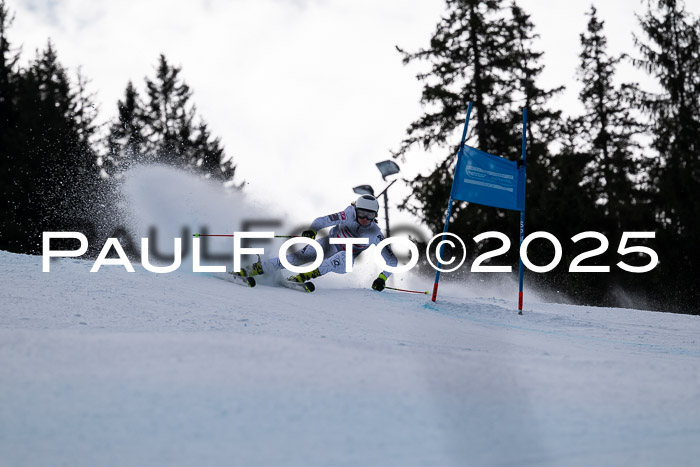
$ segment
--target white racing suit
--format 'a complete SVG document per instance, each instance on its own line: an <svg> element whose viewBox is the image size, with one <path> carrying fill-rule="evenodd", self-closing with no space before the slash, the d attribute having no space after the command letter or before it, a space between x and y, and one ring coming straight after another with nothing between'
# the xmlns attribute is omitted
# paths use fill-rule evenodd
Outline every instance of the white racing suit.
<svg viewBox="0 0 700 467"><path fill-rule="evenodd" d="M353 245L353 260L371 245L376 245L384 239L380 229L376 223L372 222L366 226L362 226L356 219L355 208L351 205L343 211L318 218L313 221L310 228L317 232L326 227L333 226L328 237L319 238L317 242L321 245L324 253L324 260L318 268L321 276L331 272L342 274L346 273L346 245L330 244L329 238L367 238L370 243L362 245ZM287 254L286 258L289 263L295 266L299 266L313 262L316 257L316 251L311 245L307 245L297 252ZM382 251L382 256L388 266L395 267L399 262L388 244ZM269 271L283 269L280 259L276 257L262 262L263 271ZM392 273L388 271L382 271L387 279Z"/></svg>

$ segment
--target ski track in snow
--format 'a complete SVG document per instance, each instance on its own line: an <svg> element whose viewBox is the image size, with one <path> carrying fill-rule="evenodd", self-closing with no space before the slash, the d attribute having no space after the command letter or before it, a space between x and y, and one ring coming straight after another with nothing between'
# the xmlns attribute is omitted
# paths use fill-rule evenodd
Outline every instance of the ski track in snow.
<svg viewBox="0 0 700 467"><path fill-rule="evenodd" d="M317 291L310 295L261 283L253 290L188 270L186 262L176 273L157 275L136 266L135 274L113 265L90 274L91 262L77 259L53 260L50 273L41 273L41 258L1 252L2 272L0 327L0 466L277 465L305 466L624 465L696 465L700 456L700 317L633 310L526 302L524 317L515 314L515 302L492 297L468 298L447 287L433 304L426 296L341 287L335 278L316 279Z"/></svg>

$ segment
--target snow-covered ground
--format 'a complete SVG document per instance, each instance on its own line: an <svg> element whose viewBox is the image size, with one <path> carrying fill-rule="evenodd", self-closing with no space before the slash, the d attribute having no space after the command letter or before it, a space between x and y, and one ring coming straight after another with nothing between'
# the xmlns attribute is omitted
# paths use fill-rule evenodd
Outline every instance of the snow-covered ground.
<svg viewBox="0 0 700 467"><path fill-rule="evenodd" d="M252 290L186 269L159 276L137 266L134 274L112 265L90 274L91 261L65 258L52 263L50 273L41 273L41 258L0 252L0 466L209 466L290 466L671 465L697 465L700 458L700 317L633 310L527 303L524 316L516 315L514 301L462 293L463 287L445 285L436 304L425 296L375 291L326 277L316 280L318 290L312 295L262 284Z"/></svg>
<svg viewBox="0 0 700 467"><path fill-rule="evenodd" d="M437 304L425 296L368 289L378 270L363 254L352 274L325 276L316 280L317 292L309 294L272 286L267 279L251 290L192 270L190 253L176 272L156 275L137 265L134 274L112 264L90 274L91 260L64 258L51 263L51 272L42 273L42 257L0 253L0 467L89 466L337 466L628 465L700 465L700 316L542 303L526 276L525 315L515 314L517 284L490 276L457 284L442 283ZM279 213L238 193L225 193L219 185L165 167L138 167L127 173L116 204L133 240L149 236L150 226L158 229L158 250L166 255L174 237L188 237L206 225L212 234L243 230L250 220L289 219L277 232L290 232L325 213ZM431 282L404 273L389 279L394 287L430 289ZM230 239L211 240L212 253L231 253Z"/></svg>

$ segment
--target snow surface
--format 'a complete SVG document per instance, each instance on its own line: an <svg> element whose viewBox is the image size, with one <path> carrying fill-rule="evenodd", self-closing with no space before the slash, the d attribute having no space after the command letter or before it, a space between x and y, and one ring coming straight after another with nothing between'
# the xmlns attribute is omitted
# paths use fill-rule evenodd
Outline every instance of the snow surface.
<svg viewBox="0 0 700 467"><path fill-rule="evenodd" d="M547 304L528 305L524 316L517 316L513 302L495 298L469 298L445 291L435 305L425 296L339 287L320 277L313 295L265 285L251 289L183 269L159 276L137 266L134 274L112 265L90 274L91 261L70 258L53 261L50 273L41 273L41 257L0 252L2 267L0 330L0 466L292 465L297 466L344 465L697 465L700 449L700 317L631 310Z"/></svg>
<svg viewBox="0 0 700 467"><path fill-rule="evenodd" d="M697 465L700 458L700 316L544 303L526 284L524 316L515 314L515 284L508 280L441 285L437 304L426 296L368 289L378 269L362 255L353 274L325 276L316 280L317 292L307 294L274 286L274 279L262 280L254 290L193 271L189 255L174 274L154 274L136 264L134 274L119 266L106 266L91 274L92 261L72 257L52 261L51 272L42 273L42 257L0 253L0 466L284 466ZM171 169L146 166L127 175L119 202L132 235L146 238L150 224L158 227L159 252L187 226L191 234L207 224L211 232L231 232L248 218L270 218L269 209L237 194L223 194L219 186ZM392 286L428 290L430 283L409 275L394 275ZM209 245L230 254L230 245L223 240Z"/></svg>

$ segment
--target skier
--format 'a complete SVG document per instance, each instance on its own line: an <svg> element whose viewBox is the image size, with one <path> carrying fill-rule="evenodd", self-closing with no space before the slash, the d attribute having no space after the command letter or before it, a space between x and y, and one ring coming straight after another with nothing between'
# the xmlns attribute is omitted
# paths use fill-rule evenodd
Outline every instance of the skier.
<svg viewBox="0 0 700 467"><path fill-rule="evenodd" d="M302 233L304 237L315 239L319 230L333 225L328 237L322 237L318 241L324 251L324 260L316 270L290 277L289 279L301 283L321 276L331 272L342 274L346 272L346 245L330 244L329 238L368 238L368 244L360 245L353 245L353 259L372 245L376 245L384 239L380 229L376 223L376 218L379 207L378 201L372 195L362 195L343 211L320 217L314 220L309 228ZM252 265L241 269L238 275L243 276L254 276L273 271L284 269L278 257L274 257L263 261L259 260ZM312 262L316 257L316 251L311 245L307 245L297 252L287 254L286 259L291 265L298 266ZM381 252L388 266L394 267L399 263L388 244ZM382 291L391 272L383 271L372 284L372 289Z"/></svg>

